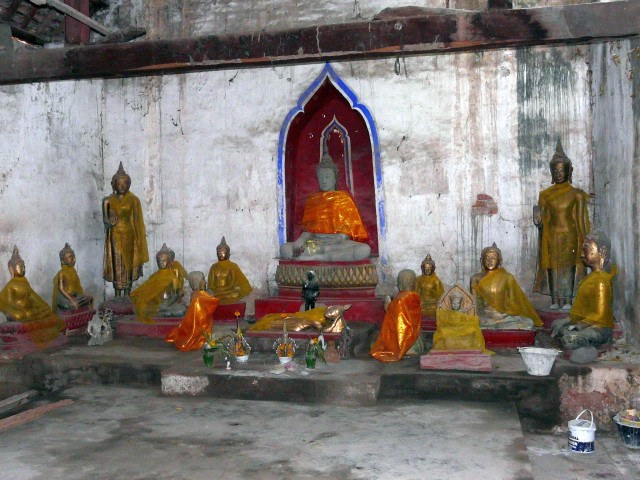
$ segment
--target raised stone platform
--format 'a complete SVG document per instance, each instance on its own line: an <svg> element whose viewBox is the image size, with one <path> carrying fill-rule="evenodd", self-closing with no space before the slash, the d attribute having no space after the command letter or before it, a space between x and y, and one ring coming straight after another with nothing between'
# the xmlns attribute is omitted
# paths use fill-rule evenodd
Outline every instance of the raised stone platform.
<svg viewBox="0 0 640 480"><path fill-rule="evenodd" d="M116 334L120 336L131 336L164 339L172 330L182 322L183 317L162 317L154 318L152 323L148 323L140 322L135 315L119 316L116 326Z"/></svg>
<svg viewBox="0 0 640 480"><path fill-rule="evenodd" d="M443 370L455 370L485 372L491 372L492 368L491 355L484 353L479 350L458 350L450 351L432 351L428 354L420 357L420 369Z"/></svg>
<svg viewBox="0 0 640 480"><path fill-rule="evenodd" d="M12 321L0 323L0 351L9 356L19 358L25 354L52 347L62 345L67 342L67 337L59 330L60 326L58 318L53 317L42 322L18 322ZM52 338L57 334L59 335L45 345L39 345L33 342L34 331L39 331L47 332L47 337Z"/></svg>
<svg viewBox="0 0 640 480"><path fill-rule="evenodd" d="M101 312L103 312L107 309L112 310L114 317L121 316L130 315L134 315L134 306L130 298L131 297L117 297L105 301L98 307Z"/></svg>
<svg viewBox="0 0 640 480"><path fill-rule="evenodd" d="M87 325L96 313L96 309L85 306L73 311L58 311L57 314L64 322L66 327L64 331L70 331L82 329L86 329Z"/></svg>

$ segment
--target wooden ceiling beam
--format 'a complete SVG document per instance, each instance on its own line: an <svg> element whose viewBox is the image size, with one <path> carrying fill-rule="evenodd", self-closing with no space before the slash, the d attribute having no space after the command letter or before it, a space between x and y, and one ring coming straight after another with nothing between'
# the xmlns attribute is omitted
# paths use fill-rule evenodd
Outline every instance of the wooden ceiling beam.
<svg viewBox="0 0 640 480"><path fill-rule="evenodd" d="M468 50L596 41L640 35L640 1L627 1L507 10L491 10L479 12L426 13L409 16L393 16L393 12L387 12L381 19L242 35L209 35L184 39L139 41L125 44L110 44L21 52L0 63L0 84L87 78L107 78L189 72L216 69L267 66L296 63L311 63L345 59L357 60L404 55L431 54Z"/></svg>

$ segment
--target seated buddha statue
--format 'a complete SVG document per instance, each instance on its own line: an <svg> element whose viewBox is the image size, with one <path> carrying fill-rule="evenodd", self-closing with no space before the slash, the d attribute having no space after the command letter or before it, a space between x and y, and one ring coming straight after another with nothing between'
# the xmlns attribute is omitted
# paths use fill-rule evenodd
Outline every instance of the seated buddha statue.
<svg viewBox="0 0 640 480"><path fill-rule="evenodd" d="M150 323L154 317L178 317L183 316L186 310L186 306L180 302L183 292L184 280L187 276L187 272L179 262L175 260L175 253L164 244L156 255L158 270L153 274L141 285L131 292L131 298L134 304L134 309L139 321Z"/></svg>
<svg viewBox="0 0 640 480"><path fill-rule="evenodd" d="M591 346L598 347L611 341L613 332L614 320L612 305L613 295L612 288L613 278L616 273L615 266L612 273L608 273L604 268L608 263L610 251L610 242L606 235L596 230L587 235L582 246L582 256L584 264L592 270L579 284L578 291L568 317L556 320L552 325L552 335L560 340L564 348L574 350L578 348Z"/></svg>
<svg viewBox="0 0 640 480"><path fill-rule="evenodd" d="M412 270L406 269L399 272L397 282L399 292L389 304L385 314L378 338L371 348L370 354L374 358L382 362L400 361L421 337L421 321L420 298L415 291L415 283L416 275Z"/></svg>
<svg viewBox="0 0 640 480"><path fill-rule="evenodd" d="M443 284L435 273L436 264L428 253L421 265L422 276L417 277L415 289L421 300L421 315L434 317L436 313L437 303L440 297L444 292Z"/></svg>
<svg viewBox="0 0 640 480"><path fill-rule="evenodd" d="M293 259L323 261L354 261L368 258L371 250L369 245L365 243L369 237L353 198L347 191L336 191L338 169L326 150L316 168L317 179L321 191L311 195L306 199L303 211L301 235L293 242L284 243L280 248L280 258L285 259Z"/></svg>
<svg viewBox="0 0 640 480"><path fill-rule="evenodd" d="M483 270L472 277L470 282L471 290L476 296L476 304L478 315L480 319L481 329L506 329L529 330L544 325L530 302L513 276L501 267L502 263L502 256L501 251L494 243L491 247L483 248L481 255L481 261Z"/></svg>
<svg viewBox="0 0 640 480"><path fill-rule="evenodd" d="M55 276L53 282L52 306L54 310L71 311L84 306L93 306L93 297L85 295L78 275L75 268L76 258L73 250L67 242L64 247L59 253L61 265L61 269Z"/></svg>
<svg viewBox="0 0 640 480"><path fill-rule="evenodd" d="M65 328L64 322L54 313L49 305L33 290L25 276L26 270L25 264L19 253L18 248L14 245L13 254L7 265L12 278L0 292L0 311L6 315L8 321L16 321L30 324L28 333L31 339L38 344L47 343L57 337L60 331Z"/></svg>
<svg viewBox="0 0 640 480"><path fill-rule="evenodd" d="M208 287L215 297L219 299L221 304L228 304L235 303L247 295L253 290L247 279L237 264L230 261L230 249L223 236L221 242L216 248L216 252L218 261L211 266L208 275Z"/></svg>

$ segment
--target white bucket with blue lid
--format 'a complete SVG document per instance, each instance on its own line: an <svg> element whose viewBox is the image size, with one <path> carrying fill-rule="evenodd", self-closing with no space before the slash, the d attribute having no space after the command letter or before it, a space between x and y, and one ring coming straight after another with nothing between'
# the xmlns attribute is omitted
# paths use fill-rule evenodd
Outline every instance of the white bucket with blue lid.
<svg viewBox="0 0 640 480"><path fill-rule="evenodd" d="M585 408L575 419L568 422L569 433L568 431L568 446L571 451L583 453L590 453L594 451L594 444L596 427L593 419L593 415L591 411ZM581 419L581 417L585 412L589 412L591 420Z"/></svg>

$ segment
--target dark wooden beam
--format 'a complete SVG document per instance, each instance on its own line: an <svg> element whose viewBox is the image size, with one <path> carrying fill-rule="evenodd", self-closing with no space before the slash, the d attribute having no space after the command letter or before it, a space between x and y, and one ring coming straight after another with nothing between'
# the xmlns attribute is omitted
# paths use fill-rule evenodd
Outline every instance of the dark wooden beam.
<svg viewBox="0 0 640 480"><path fill-rule="evenodd" d="M14 13L15 13L22 2L22 0L12 0L11 4L10 5L6 7L5 11L1 14L0 15L0 21L8 22L12 17Z"/></svg>
<svg viewBox="0 0 640 480"><path fill-rule="evenodd" d="M72 45L84 45L88 44L90 36L90 28L83 23L68 15L65 15L65 43ZM64 3L85 15L89 16L90 10L89 0L64 0Z"/></svg>
<svg viewBox="0 0 640 480"><path fill-rule="evenodd" d="M33 52L22 52L0 63L0 84L67 79L106 78L188 72L215 69L266 66L278 64L321 62L340 59L357 60L402 55L430 54L464 50L597 41L640 34L640 1L627 1L512 10L490 10L481 12L423 13L418 15L389 17L389 11L381 18L375 20L242 35L204 36L185 39L142 41L124 44L93 45Z"/></svg>

